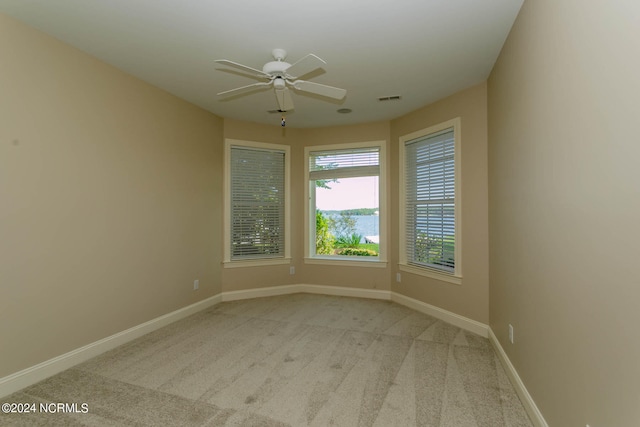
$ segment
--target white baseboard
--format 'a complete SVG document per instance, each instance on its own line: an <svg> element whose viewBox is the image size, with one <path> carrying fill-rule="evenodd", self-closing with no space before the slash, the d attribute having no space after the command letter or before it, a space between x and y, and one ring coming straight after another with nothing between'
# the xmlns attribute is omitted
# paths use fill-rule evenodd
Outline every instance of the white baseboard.
<svg viewBox="0 0 640 427"><path fill-rule="evenodd" d="M128 329L74 350L0 379L0 397L3 397L72 367L89 359L155 330L221 302L290 294L302 292L308 293L384 300L390 300L406 306L487 338L489 329L487 325L409 297L393 292L384 290L353 288L319 285L297 284L246 290L225 292Z"/></svg>
<svg viewBox="0 0 640 427"><path fill-rule="evenodd" d="M489 327L485 324L476 321L429 304L391 291L371 289L353 288L321 285L300 284L296 285L288 285L246 290L238 291L222 292L222 301L230 301L270 296L276 296L301 292L318 294L364 298L390 300L464 329L473 332L486 338L488 334Z"/></svg>
<svg viewBox="0 0 640 427"><path fill-rule="evenodd" d="M493 346L507 374L532 422L537 427L548 427L548 425L525 386L503 348L490 327L489 330L489 339Z"/></svg>
<svg viewBox="0 0 640 427"><path fill-rule="evenodd" d="M319 294L362 298L386 300L391 300L391 292L389 291L373 289L351 288L334 286L316 285L302 284L299 291L300 292Z"/></svg>
<svg viewBox="0 0 640 427"><path fill-rule="evenodd" d="M219 294L177 310L84 346L7 376L0 379L0 397L6 396L74 366L100 354L148 333L219 303L223 300Z"/></svg>
<svg viewBox="0 0 640 427"><path fill-rule="evenodd" d="M222 301L230 301L255 298L283 295L303 292L306 293L354 297L376 299L390 300L390 291L332 286L320 285L298 284L294 285L287 285L261 288L237 291L222 292Z"/></svg>
<svg viewBox="0 0 640 427"><path fill-rule="evenodd" d="M277 286L244 290L222 292L220 295L223 302L266 297L284 295L300 292L299 287L301 285L284 285L282 286Z"/></svg>
<svg viewBox="0 0 640 427"><path fill-rule="evenodd" d="M489 329L488 325L482 323L429 304L406 296L395 292L391 293L391 300L400 304L429 315L446 322L484 337L487 338Z"/></svg>

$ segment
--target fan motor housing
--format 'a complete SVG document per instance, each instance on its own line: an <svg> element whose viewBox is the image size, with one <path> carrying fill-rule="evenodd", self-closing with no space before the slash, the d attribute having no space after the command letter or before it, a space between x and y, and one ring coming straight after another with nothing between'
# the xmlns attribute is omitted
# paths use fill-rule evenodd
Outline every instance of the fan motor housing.
<svg viewBox="0 0 640 427"><path fill-rule="evenodd" d="M292 65L288 63L283 61L274 61L264 64L262 71L267 74L272 75L278 76L282 76L286 73L284 72Z"/></svg>

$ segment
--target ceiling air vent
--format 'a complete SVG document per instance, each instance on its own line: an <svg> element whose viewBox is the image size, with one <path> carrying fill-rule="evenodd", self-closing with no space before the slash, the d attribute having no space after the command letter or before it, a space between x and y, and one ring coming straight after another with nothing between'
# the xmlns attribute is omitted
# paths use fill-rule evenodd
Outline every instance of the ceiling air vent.
<svg viewBox="0 0 640 427"><path fill-rule="evenodd" d="M400 95L397 95L393 96L387 96L378 98L379 101L396 101L401 99L401 97Z"/></svg>

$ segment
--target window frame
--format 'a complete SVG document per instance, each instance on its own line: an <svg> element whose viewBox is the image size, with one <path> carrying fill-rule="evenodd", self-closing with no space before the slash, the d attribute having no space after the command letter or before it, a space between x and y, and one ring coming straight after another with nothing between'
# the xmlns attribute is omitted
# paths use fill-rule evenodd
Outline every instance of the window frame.
<svg viewBox="0 0 640 427"><path fill-rule="evenodd" d="M290 184L290 146L281 144L276 144L253 141L230 139L225 139L224 156L224 163L223 186L224 195L223 216L224 231L223 242L224 246L223 255L223 267L228 268L261 266L287 264L291 264L291 243L290 220L291 193ZM284 189L285 193L284 216L284 255L272 258L261 258L231 259L231 229L232 225L231 210L231 149L236 146L248 149L274 151L284 152Z"/></svg>
<svg viewBox="0 0 640 427"><path fill-rule="evenodd" d="M305 147L304 154L305 199L304 246L304 262L308 264L320 264L365 267L376 267L383 268L387 266L388 241L387 234L387 195L386 191L387 171L387 140L371 141L310 146ZM311 152L322 151L336 151L360 148L379 148L378 194L379 210L379 255L375 257L329 255L315 255L315 208L316 204L315 197L315 183L313 188L310 180L309 157Z"/></svg>
<svg viewBox="0 0 640 427"><path fill-rule="evenodd" d="M455 284L462 285L462 244L461 221L462 202L461 149L461 119L459 117L404 135L399 138L400 163L399 174L400 189L399 198L399 270L424 276ZM454 197L454 255L455 263L453 273L431 267L410 264L408 258L406 228L407 220L407 179L406 175L407 165L406 144L417 139L427 137L452 128L454 135Z"/></svg>

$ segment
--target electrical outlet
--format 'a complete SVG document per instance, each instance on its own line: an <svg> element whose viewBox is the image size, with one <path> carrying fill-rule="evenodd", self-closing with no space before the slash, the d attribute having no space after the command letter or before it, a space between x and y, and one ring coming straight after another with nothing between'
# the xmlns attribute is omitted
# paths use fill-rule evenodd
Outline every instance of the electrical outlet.
<svg viewBox="0 0 640 427"><path fill-rule="evenodd" d="M508 326L508 337L511 344L515 343L514 342L514 329L512 325L510 323Z"/></svg>
<svg viewBox="0 0 640 427"><path fill-rule="evenodd" d="M193 285L193 290L198 290L199 288L199 279L195 279L197 280L194 280Z"/></svg>
<svg viewBox="0 0 640 427"><path fill-rule="evenodd" d="M400 283L401 281L401 273L397 272L399 273L396 273L396 282Z"/></svg>
<svg viewBox="0 0 640 427"><path fill-rule="evenodd" d="M295 266L290 266L290 275L294 275L295 273Z"/></svg>

